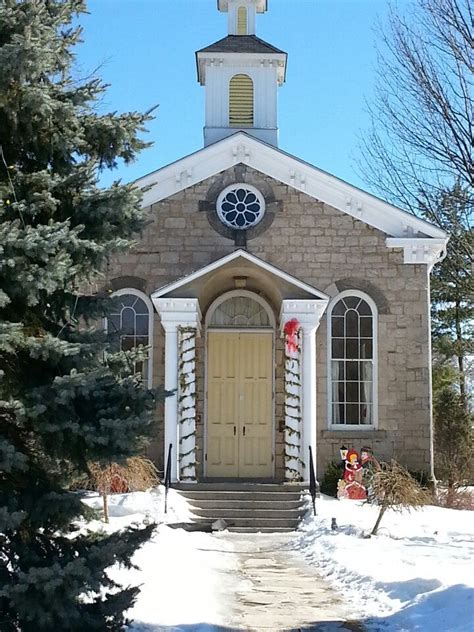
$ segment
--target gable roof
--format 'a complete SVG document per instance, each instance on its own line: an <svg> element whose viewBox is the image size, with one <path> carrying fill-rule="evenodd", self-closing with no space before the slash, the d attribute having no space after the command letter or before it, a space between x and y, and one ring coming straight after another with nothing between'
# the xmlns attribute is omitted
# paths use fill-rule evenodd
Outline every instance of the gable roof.
<svg viewBox="0 0 474 632"><path fill-rule="evenodd" d="M316 167L240 131L147 175L137 180L134 184L144 190L142 206L149 206L236 165L242 163L341 211L383 232L388 236L411 241L418 238L435 240L440 251L446 245L447 235L443 230L364 191Z"/></svg>
<svg viewBox="0 0 474 632"><path fill-rule="evenodd" d="M206 53L216 53L214 52L229 53L282 54L287 55L285 52L275 47L254 35L228 35L228 36L200 50L195 54Z"/></svg>
<svg viewBox="0 0 474 632"><path fill-rule="evenodd" d="M243 249L239 249L211 263L196 271L158 289L151 294L152 299L160 298L212 272L240 258L248 262L293 286L309 294L316 299L327 301L329 297L312 286L302 281Z"/></svg>

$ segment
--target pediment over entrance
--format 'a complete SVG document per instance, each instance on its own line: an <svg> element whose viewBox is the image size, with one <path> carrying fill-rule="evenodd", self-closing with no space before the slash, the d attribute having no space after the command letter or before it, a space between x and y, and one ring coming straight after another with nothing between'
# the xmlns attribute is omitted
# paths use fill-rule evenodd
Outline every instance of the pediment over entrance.
<svg viewBox="0 0 474 632"><path fill-rule="evenodd" d="M156 290L151 296L152 300L164 298L191 298L198 299L203 312L216 296L238 288L245 289L265 296L278 312L283 300L318 300L327 302L329 298L326 294L278 268L251 254L246 251L239 249L215 261L192 273Z"/></svg>

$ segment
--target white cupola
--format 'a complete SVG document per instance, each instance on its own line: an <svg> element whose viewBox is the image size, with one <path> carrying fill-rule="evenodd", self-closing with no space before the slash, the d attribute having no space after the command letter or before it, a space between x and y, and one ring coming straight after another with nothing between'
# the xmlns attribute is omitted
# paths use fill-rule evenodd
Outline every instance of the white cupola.
<svg viewBox="0 0 474 632"><path fill-rule="evenodd" d="M285 82L287 54L255 36L256 14L267 11L267 0L218 0L219 11L228 13L228 36L201 50L196 53L198 73L198 80L206 89L206 112L203 143L207 146L239 131L243 131L274 146L278 146L277 103L277 89Z"/></svg>

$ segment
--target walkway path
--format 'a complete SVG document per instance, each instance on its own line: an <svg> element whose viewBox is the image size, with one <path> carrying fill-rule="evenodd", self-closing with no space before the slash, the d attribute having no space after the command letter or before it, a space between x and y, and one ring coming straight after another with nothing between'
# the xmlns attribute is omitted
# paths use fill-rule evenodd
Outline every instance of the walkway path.
<svg viewBox="0 0 474 632"><path fill-rule="evenodd" d="M317 568L309 566L299 552L291 549L295 534L246 534L220 533L216 538L231 542L238 557L239 575L236 579L236 588L234 612L230 615L232 630L259 631L287 631L312 630L320 632L362 632L363 628L359 624L348 620L349 611L338 595L317 575Z"/></svg>

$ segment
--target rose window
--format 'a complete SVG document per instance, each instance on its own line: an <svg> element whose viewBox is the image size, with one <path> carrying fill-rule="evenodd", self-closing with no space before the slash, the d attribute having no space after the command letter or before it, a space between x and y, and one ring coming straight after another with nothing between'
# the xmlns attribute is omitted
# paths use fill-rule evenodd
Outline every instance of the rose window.
<svg viewBox="0 0 474 632"><path fill-rule="evenodd" d="M218 198L216 206L218 215L221 221L231 228L239 230L244 230L254 226L260 222L263 217L265 209L265 202L263 197L259 191L253 186L245 184L235 184L223 190Z"/></svg>

